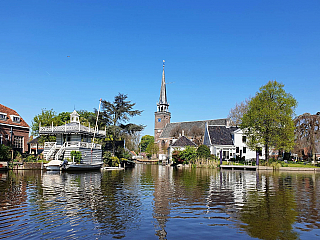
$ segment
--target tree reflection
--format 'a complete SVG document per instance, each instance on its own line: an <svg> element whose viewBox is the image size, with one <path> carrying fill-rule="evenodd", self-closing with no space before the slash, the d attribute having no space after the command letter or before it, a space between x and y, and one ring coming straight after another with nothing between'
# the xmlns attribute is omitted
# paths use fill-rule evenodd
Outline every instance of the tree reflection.
<svg viewBox="0 0 320 240"><path fill-rule="evenodd" d="M249 191L247 194L247 198L240 213L240 220L246 224L241 224L241 227L252 237L263 239L296 239L299 237L298 233L294 232L292 227L298 214L295 209L296 204L293 190L286 187L286 183L288 179L279 178L278 182L273 185L269 175L266 177L265 184L265 191Z"/></svg>

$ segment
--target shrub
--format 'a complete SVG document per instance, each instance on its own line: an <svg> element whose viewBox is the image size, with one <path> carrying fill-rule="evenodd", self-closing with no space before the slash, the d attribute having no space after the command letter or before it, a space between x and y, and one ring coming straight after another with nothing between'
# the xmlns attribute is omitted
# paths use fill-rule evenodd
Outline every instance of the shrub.
<svg viewBox="0 0 320 240"><path fill-rule="evenodd" d="M11 157L11 148L2 144L0 144L0 161L10 161Z"/></svg>
<svg viewBox="0 0 320 240"><path fill-rule="evenodd" d="M36 157L33 155L28 155L25 159L24 161L27 162L35 162L36 161Z"/></svg>
<svg viewBox="0 0 320 240"><path fill-rule="evenodd" d="M71 151L71 153L70 153L72 160L73 158L76 163L80 163L81 162L81 158L82 156L80 151Z"/></svg>
<svg viewBox="0 0 320 240"><path fill-rule="evenodd" d="M208 146L204 145L200 145L197 150L197 154L199 158L203 158L206 159L210 157L210 150Z"/></svg>

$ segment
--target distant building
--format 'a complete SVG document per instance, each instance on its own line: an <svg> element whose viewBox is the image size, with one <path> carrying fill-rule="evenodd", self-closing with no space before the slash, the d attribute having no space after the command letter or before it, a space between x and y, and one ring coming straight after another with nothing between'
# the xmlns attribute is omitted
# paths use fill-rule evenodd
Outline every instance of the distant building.
<svg viewBox="0 0 320 240"><path fill-rule="evenodd" d="M29 126L19 114L14 110L1 104L0 105L0 143L5 145L10 146L14 149L22 153L26 152L28 149L27 145L29 137Z"/></svg>
<svg viewBox="0 0 320 240"><path fill-rule="evenodd" d="M187 146L188 146L196 148L197 146L197 145L185 136L181 135L178 139L173 140L173 141L172 145L171 143L168 149L168 156L171 161L172 157L172 152L176 150L181 151L185 150Z"/></svg>
<svg viewBox="0 0 320 240"><path fill-rule="evenodd" d="M223 159L228 160L232 158L236 158L236 156L243 157L248 160L248 159L252 159L256 158L256 152L249 149L247 145L247 137L240 128L233 126L228 125L230 124L224 125L209 125L207 124L205 128L204 142L203 144L209 146L211 154L216 155L214 156L220 157L220 151L221 151ZM259 154L262 155L262 152Z"/></svg>
<svg viewBox="0 0 320 240"><path fill-rule="evenodd" d="M81 125L79 118L80 115L74 110L70 115L70 122L64 125L58 126L47 126L43 127L39 126L39 135L49 135L56 136L56 142L45 142L44 145L43 155L46 160L62 160L67 159L71 160L71 151L81 151L81 163L89 164L90 163L98 163L102 162L102 148L101 144L94 143L92 139L95 138L106 138L106 131Z"/></svg>
<svg viewBox="0 0 320 240"><path fill-rule="evenodd" d="M162 80L159 101L157 104L157 110L155 113L155 118L154 139L159 148L159 159L162 160L171 159L172 151L179 148L176 141L181 138L181 135L185 141L187 139L190 145L190 141L196 146L203 144L208 145L212 154L219 156L221 150L222 150L223 158L227 159L234 158L237 156L244 157L247 159L251 159L256 157L256 152L249 149L246 144L246 137L241 129L234 126L230 126L230 119L227 118L208 120L171 123L171 114L169 111L169 104L167 100L164 64L163 66ZM181 151L182 147L183 146L179 146Z"/></svg>

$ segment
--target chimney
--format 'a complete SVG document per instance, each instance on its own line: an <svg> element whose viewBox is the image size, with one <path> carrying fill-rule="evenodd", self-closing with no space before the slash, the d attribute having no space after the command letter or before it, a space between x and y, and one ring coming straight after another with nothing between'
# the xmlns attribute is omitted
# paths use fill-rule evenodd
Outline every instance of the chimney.
<svg viewBox="0 0 320 240"><path fill-rule="evenodd" d="M184 136L184 130L182 130L182 136Z"/></svg>

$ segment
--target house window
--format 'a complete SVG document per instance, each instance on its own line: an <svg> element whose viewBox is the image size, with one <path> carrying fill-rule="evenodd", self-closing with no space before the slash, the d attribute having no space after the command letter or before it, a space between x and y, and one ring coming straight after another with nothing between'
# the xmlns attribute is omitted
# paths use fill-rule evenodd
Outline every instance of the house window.
<svg viewBox="0 0 320 240"><path fill-rule="evenodd" d="M20 117L15 115L10 115L11 118L13 122L19 123L20 121Z"/></svg>
<svg viewBox="0 0 320 240"><path fill-rule="evenodd" d="M236 153L239 153L239 147L236 147Z"/></svg>
<svg viewBox="0 0 320 240"><path fill-rule="evenodd" d="M13 145L14 143L14 148L18 148L22 149L23 147L23 137L21 136L14 136L14 141Z"/></svg>
<svg viewBox="0 0 320 240"><path fill-rule="evenodd" d="M246 143L246 136L242 136L242 142L245 143Z"/></svg>
<svg viewBox="0 0 320 240"><path fill-rule="evenodd" d="M246 151L246 147L243 147L243 152L245 155Z"/></svg>
<svg viewBox="0 0 320 240"><path fill-rule="evenodd" d="M5 140L9 140L9 135L7 133L5 136Z"/></svg>
<svg viewBox="0 0 320 240"><path fill-rule="evenodd" d="M7 118L7 114L3 113L0 113L0 120L1 120L5 121Z"/></svg>

